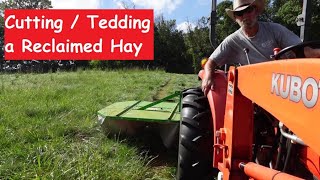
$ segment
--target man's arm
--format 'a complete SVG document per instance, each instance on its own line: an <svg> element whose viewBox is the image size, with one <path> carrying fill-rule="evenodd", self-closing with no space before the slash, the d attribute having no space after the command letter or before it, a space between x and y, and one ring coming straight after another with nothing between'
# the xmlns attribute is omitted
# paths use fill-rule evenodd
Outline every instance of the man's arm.
<svg viewBox="0 0 320 180"><path fill-rule="evenodd" d="M273 26L271 27L274 29L273 31L275 35L276 40L282 49L283 48L288 47L293 45L301 43L301 39L295 34L291 31L285 27L279 24L275 23L268 23ZM304 49L304 53L307 58L320 58L320 49L313 49L309 47L305 47Z"/></svg>
<svg viewBox="0 0 320 180"><path fill-rule="evenodd" d="M304 49L304 53L307 58L320 58L320 49L314 49L309 47L305 47Z"/></svg>
<svg viewBox="0 0 320 180"><path fill-rule="evenodd" d="M217 65L213 59L209 59L205 65L204 67L205 73L204 78L202 80L202 92L203 90L205 97L211 88L212 91L214 88L214 84L213 77L215 69L217 66Z"/></svg>

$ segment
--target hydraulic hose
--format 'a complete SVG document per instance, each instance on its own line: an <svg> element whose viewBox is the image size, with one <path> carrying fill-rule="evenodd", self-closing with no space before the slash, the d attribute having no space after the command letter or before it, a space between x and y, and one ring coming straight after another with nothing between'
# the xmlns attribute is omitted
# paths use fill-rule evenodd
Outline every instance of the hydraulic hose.
<svg viewBox="0 0 320 180"><path fill-rule="evenodd" d="M284 127L283 123L279 122L279 126L281 134L288 139L292 140L294 143L297 143L301 145L305 146L307 145L303 142L304 141L297 136L292 134L287 133L284 131Z"/></svg>

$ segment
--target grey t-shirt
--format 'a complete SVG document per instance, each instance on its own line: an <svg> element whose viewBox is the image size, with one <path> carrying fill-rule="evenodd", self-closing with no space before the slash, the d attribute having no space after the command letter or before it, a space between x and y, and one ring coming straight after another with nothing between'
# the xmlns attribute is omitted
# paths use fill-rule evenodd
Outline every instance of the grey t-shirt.
<svg viewBox="0 0 320 180"><path fill-rule="evenodd" d="M211 55L209 59L213 59L219 66L226 64L240 64L244 65L248 64L248 63L244 49L245 48L249 49L248 53L249 59L251 64L268 61L273 53L273 49L278 47L278 48L282 49L289 46L294 45L302 42L297 35L280 24L267 22L259 22L259 29L256 36L250 38L245 36L241 29L241 28L236 31L227 37L215 50Z"/></svg>

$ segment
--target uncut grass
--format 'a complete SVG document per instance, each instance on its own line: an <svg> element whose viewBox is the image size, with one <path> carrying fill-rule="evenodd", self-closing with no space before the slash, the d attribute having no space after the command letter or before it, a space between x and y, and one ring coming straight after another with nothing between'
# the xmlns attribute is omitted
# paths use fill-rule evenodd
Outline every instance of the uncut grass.
<svg viewBox="0 0 320 180"><path fill-rule="evenodd" d="M101 130L96 121L97 117L96 112L106 106L118 101L137 100L153 100L160 90L166 89L164 93L169 93L198 85L196 75L189 75L169 74L162 71L123 70L119 71L92 71L66 72L43 74L0 74L0 179L32 179L36 178L55 179L79 178L84 179L174 179L175 167L170 165L158 167L148 166L153 157L139 149L140 142L136 146L125 139L120 139L116 137L108 138Z"/></svg>

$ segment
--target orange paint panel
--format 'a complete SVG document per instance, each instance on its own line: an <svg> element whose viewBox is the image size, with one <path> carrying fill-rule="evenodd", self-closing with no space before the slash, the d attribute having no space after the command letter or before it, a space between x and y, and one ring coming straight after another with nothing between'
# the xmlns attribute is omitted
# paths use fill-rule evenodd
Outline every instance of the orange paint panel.
<svg viewBox="0 0 320 180"><path fill-rule="evenodd" d="M223 143L219 141L218 141L217 137L216 132L222 128L224 124L224 119L225 109L227 86L227 78L224 72L222 71L216 71L214 76L213 76L215 84L215 88L214 91L209 91L207 95L208 101L209 101L212 114L213 124L213 143L217 145L215 149L214 147L214 152L213 167L218 167L218 162L223 162L222 151L219 147L220 147L219 144ZM201 79L203 78L205 74L205 70L201 70L198 75Z"/></svg>
<svg viewBox="0 0 320 180"><path fill-rule="evenodd" d="M239 91L237 87L237 70L231 67L228 77L227 94L225 114L224 121L224 128L220 129L221 136L222 144L225 147L223 153L223 163L220 164L219 170L223 172L224 174L223 178L227 180L230 179L234 180L243 179L247 179L247 177L238 167L238 162L247 162L251 160L252 147L253 125L253 109L252 102L247 98L242 95Z"/></svg>
<svg viewBox="0 0 320 180"><path fill-rule="evenodd" d="M318 155L309 148L307 147L305 148L303 148L300 153L300 161L309 169L311 173L319 179L320 179L320 159L319 155Z"/></svg>
<svg viewBox="0 0 320 180"><path fill-rule="evenodd" d="M244 166L244 172L250 177L257 180L285 180L302 180L302 179L283 172L277 171L260 165L250 162Z"/></svg>
<svg viewBox="0 0 320 180"><path fill-rule="evenodd" d="M320 86L320 59L294 59L292 60L282 60L239 67L238 70L238 87L243 95L262 107L272 114L282 122L299 137L319 155L320 155L320 137L319 133L320 125L320 102L319 98L320 94L319 90Z"/></svg>

